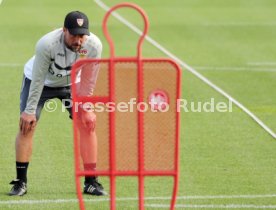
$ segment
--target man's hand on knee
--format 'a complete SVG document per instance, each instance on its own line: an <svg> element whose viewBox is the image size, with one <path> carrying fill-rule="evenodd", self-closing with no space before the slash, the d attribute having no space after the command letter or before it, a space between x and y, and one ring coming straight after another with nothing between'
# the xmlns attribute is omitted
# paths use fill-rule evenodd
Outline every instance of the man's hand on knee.
<svg viewBox="0 0 276 210"><path fill-rule="evenodd" d="M24 112L22 112L20 118L20 124L19 122L20 131L23 135L27 135L30 131L34 130L35 127L37 122L36 119L36 115L34 114L28 114Z"/></svg>
<svg viewBox="0 0 276 210"><path fill-rule="evenodd" d="M81 110L80 116L80 120L82 125L80 126L82 126L90 132L93 132L95 130L96 122L96 115L92 110L88 111L84 110Z"/></svg>

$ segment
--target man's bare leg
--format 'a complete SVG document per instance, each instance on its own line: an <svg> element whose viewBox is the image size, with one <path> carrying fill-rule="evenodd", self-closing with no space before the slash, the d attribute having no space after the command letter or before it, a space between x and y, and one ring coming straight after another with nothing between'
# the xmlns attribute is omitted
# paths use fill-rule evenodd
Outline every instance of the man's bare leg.
<svg viewBox="0 0 276 210"><path fill-rule="evenodd" d="M96 169L98 152L97 137L95 130L95 121L91 122L94 125L87 125L86 121L79 121L78 126L79 130L80 142L80 152L83 162L84 170L87 171L95 171ZM100 196L103 195L107 195L102 186L98 181L96 177L97 176L85 176L85 180L84 193L87 194Z"/></svg>
<svg viewBox="0 0 276 210"><path fill-rule="evenodd" d="M32 148L34 131L36 130L31 130L27 135L23 135L21 131L19 131L16 137L15 145L16 153L16 161L19 162L29 162L32 154Z"/></svg>
<svg viewBox="0 0 276 210"><path fill-rule="evenodd" d="M14 195L21 196L27 193L27 171L30 159L32 154L32 150L33 136L35 131L36 121L36 116L33 114L29 115L23 112L20 117L19 130L16 139L15 143L16 157L16 170L17 176L16 180L13 180L10 184L14 185L9 193L9 195Z"/></svg>

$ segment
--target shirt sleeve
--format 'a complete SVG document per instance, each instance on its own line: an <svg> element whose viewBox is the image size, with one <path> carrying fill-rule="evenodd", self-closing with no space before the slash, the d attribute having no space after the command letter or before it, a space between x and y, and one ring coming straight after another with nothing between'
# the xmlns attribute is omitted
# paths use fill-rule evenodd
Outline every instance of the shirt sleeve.
<svg viewBox="0 0 276 210"><path fill-rule="evenodd" d="M92 96L95 88L98 75L100 67L100 64L97 62L93 62L95 63L89 63L82 67L80 78L80 86L79 93L77 93L81 96ZM90 55L88 55L88 57L93 58L101 58L102 48L102 44L98 38L96 41L96 44L94 45Z"/></svg>
<svg viewBox="0 0 276 210"><path fill-rule="evenodd" d="M30 87L28 100L27 101L27 105L24 112L25 112L29 114L35 114L40 97L43 89L46 76L51 60L50 55L50 51L48 46L44 39L42 38L43 39L39 40L36 46L36 53L32 71L32 81Z"/></svg>

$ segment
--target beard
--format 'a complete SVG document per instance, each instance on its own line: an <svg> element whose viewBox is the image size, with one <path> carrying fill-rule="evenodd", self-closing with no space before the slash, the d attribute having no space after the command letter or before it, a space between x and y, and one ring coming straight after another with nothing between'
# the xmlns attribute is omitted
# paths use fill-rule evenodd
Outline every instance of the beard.
<svg viewBox="0 0 276 210"><path fill-rule="evenodd" d="M70 45L67 43L65 42L67 41L64 42L66 47L69 49L74 52L78 52L81 48L82 46L77 43L74 43Z"/></svg>
<svg viewBox="0 0 276 210"><path fill-rule="evenodd" d="M76 44L72 44L74 45L68 46L67 47L74 52L78 52L81 48L81 45Z"/></svg>

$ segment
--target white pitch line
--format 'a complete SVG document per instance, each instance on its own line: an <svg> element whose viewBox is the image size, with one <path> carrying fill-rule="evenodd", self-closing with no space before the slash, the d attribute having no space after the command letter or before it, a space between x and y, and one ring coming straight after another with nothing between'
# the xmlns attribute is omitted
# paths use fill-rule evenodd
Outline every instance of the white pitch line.
<svg viewBox="0 0 276 210"><path fill-rule="evenodd" d="M3 0L0 0L0 6L2 4Z"/></svg>
<svg viewBox="0 0 276 210"><path fill-rule="evenodd" d="M165 54L174 60L181 66L193 74L205 83L221 94L241 109L257 123L275 139L276 139L276 133L273 131L263 122L247 108L242 104L216 85L193 68L187 64L179 58L170 52L162 46L157 42L147 35L145 38L146 40ZM113 11L112 15L128 27L139 35L142 35L142 31L135 26L117 13ZM106 5L100 0L94 0L96 4L97 4L106 11L107 11L111 8Z"/></svg>
<svg viewBox="0 0 276 210"><path fill-rule="evenodd" d="M276 198L276 194L268 194L264 195L205 195L207 196L202 195L180 196L176 197L178 201L183 200L208 200L229 199L256 199L263 198L261 199L268 198ZM36 204L48 204L69 203L77 203L79 199L44 199L40 200L14 200L0 201L0 205L16 205L31 204L29 205ZM84 199L85 202L97 203L102 202L106 202L110 200L109 198L102 198L98 199ZM136 201L139 199L136 197L121 197L117 198L116 197L116 201ZM144 199L149 201L150 200L156 200L154 201L161 200L171 200L171 197L145 197Z"/></svg>
<svg viewBox="0 0 276 210"><path fill-rule="evenodd" d="M264 194L262 195L200 195L184 196L180 196L176 198L179 199L191 200L195 199L204 199L202 200L209 199L249 199L266 198L276 198L276 194Z"/></svg>
<svg viewBox="0 0 276 210"><path fill-rule="evenodd" d="M276 205L262 205L244 204L228 204L222 205L224 204L197 204L199 205L193 204L177 204L176 203L175 208L181 208L181 209L185 208L190 209L188 208L203 209L242 209L276 209ZM171 205L153 204L148 204L144 205L147 207L156 208L161 209L159 208L164 208L168 209L170 206Z"/></svg>
<svg viewBox="0 0 276 210"><path fill-rule="evenodd" d="M251 66L263 66L261 67L266 66L271 66L276 67L276 62L248 62L247 64Z"/></svg>
<svg viewBox="0 0 276 210"><path fill-rule="evenodd" d="M16 67L25 66L23 64L15 63L0 63L0 67Z"/></svg>

